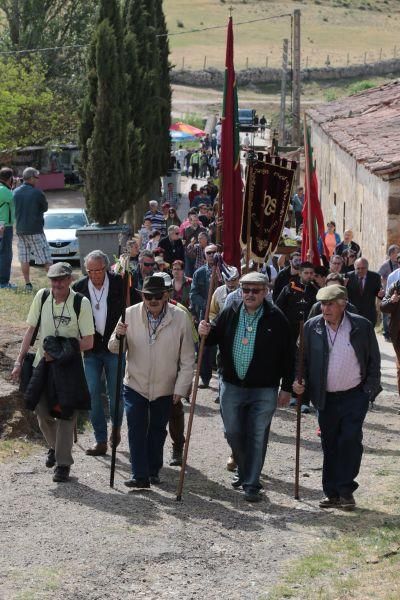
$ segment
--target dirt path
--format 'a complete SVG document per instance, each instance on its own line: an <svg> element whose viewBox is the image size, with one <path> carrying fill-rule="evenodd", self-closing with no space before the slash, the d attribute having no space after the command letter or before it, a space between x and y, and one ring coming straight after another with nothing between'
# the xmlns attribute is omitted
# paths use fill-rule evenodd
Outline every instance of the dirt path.
<svg viewBox="0 0 400 600"><path fill-rule="evenodd" d="M84 450L92 440L90 434L81 435L76 447L72 482L65 484L54 484L51 479L51 472L44 467L44 450L28 458L0 465L1 544L0 565L0 599L5 600L47 599L60 600L97 600L130 598L163 599L250 599L267 598L269 590L286 570L288 560L308 552L318 542L362 524L355 514L334 515L319 509L321 466L320 442L315 433L316 420L313 414L302 417L301 502L293 500L293 475L295 416L291 409L279 409L273 421L271 440L263 476L265 494L264 501L255 506L246 504L241 493L230 487L230 474L224 469L228 449L223 437L218 405L214 403L217 382L213 379L213 389L199 392L183 501L179 503L174 499L179 470L166 466L162 472L162 485L145 492L129 492L122 481L130 475L126 431L117 455L116 489L108 488L110 458L92 458L85 456ZM374 502L375 494L382 493L382 478L376 477L377 471L399 456L398 433L399 418L392 346L381 340L385 391L379 398L375 409L369 412L365 428L365 454L357 499L361 511L378 514ZM168 438L165 456L169 455L170 443Z"/></svg>

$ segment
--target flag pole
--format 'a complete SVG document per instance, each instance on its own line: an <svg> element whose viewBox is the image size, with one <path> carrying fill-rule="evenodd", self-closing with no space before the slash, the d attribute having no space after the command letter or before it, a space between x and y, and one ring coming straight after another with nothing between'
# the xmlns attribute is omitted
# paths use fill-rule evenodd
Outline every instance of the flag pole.
<svg viewBox="0 0 400 600"><path fill-rule="evenodd" d="M305 183L306 181L305 190L307 191L307 195L305 199L307 203L307 228L308 234L307 238L308 244L305 255L307 257L313 246L312 239L313 234L312 229L312 218L311 195L311 190L310 167L309 158L310 158L308 141L307 122L306 116L305 112L303 117L304 121L303 130L304 138L305 164ZM314 257L311 257L312 262Z"/></svg>

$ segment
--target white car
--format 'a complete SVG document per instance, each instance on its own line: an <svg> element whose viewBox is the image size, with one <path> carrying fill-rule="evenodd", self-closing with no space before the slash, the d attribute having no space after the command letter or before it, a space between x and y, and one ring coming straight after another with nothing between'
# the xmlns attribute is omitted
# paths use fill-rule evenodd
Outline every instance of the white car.
<svg viewBox="0 0 400 600"><path fill-rule="evenodd" d="M76 230L89 225L89 221L84 209L76 208L65 208L63 209L49 209L44 215L44 232L50 247L53 260L79 261L80 257L78 240L76 236Z"/></svg>

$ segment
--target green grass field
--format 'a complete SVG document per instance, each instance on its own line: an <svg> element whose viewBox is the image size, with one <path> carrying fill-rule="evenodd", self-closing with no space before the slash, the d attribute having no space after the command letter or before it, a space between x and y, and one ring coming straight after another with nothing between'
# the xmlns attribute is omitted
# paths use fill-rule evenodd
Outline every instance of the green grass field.
<svg viewBox="0 0 400 600"><path fill-rule="evenodd" d="M194 29L227 24L228 8L232 5L234 22L243 21L292 13L294 9L301 9L302 53L302 66L324 66L328 54L332 65L345 65L349 57L350 63L362 63L366 57L367 62L393 57L395 51L400 58L400 43L398 32L400 21L400 0L307 0L279 2L268 0L163 0L170 36L171 60L180 69L184 58L185 68L202 69L206 58L206 66L220 67L224 65L226 36L225 28L181 35L170 35ZM267 65L277 67L281 65L282 39L291 37L291 21L289 16L235 27L235 64L237 70L245 68L247 64L251 67Z"/></svg>

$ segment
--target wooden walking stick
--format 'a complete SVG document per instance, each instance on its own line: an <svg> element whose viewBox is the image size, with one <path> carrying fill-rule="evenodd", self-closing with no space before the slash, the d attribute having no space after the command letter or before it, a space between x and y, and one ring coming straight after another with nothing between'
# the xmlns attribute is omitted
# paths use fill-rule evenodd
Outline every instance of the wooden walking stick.
<svg viewBox="0 0 400 600"><path fill-rule="evenodd" d="M114 426L112 430L112 451L110 477L110 486L112 489L114 485L114 481L116 458L117 434L117 426L119 419L120 400L123 374L122 373L122 368L125 336L120 336L119 343L118 361L117 368L117 376L115 396L114 418L113 420ZM128 286L129 281L128 260L127 256L124 263L123 280L123 297L121 319L122 323L125 323L125 317L127 300Z"/></svg>
<svg viewBox="0 0 400 600"><path fill-rule="evenodd" d="M191 401L186 437L185 442L182 463L176 496L176 501L181 501L185 475L190 439L193 421L197 395L200 373L204 350L206 336L202 336L201 338L198 356L197 366ZM212 271L204 319L208 322L212 295L215 288L217 273L217 262L220 258L215 255L215 260Z"/></svg>
<svg viewBox="0 0 400 600"><path fill-rule="evenodd" d="M303 394L297 395L296 412L296 442L295 465L295 485L294 498L299 501L299 478L300 456L300 444L301 422L301 409ZM303 367L304 345L304 313L300 322L299 335L298 373L297 380L299 384L302 384L303 378Z"/></svg>

